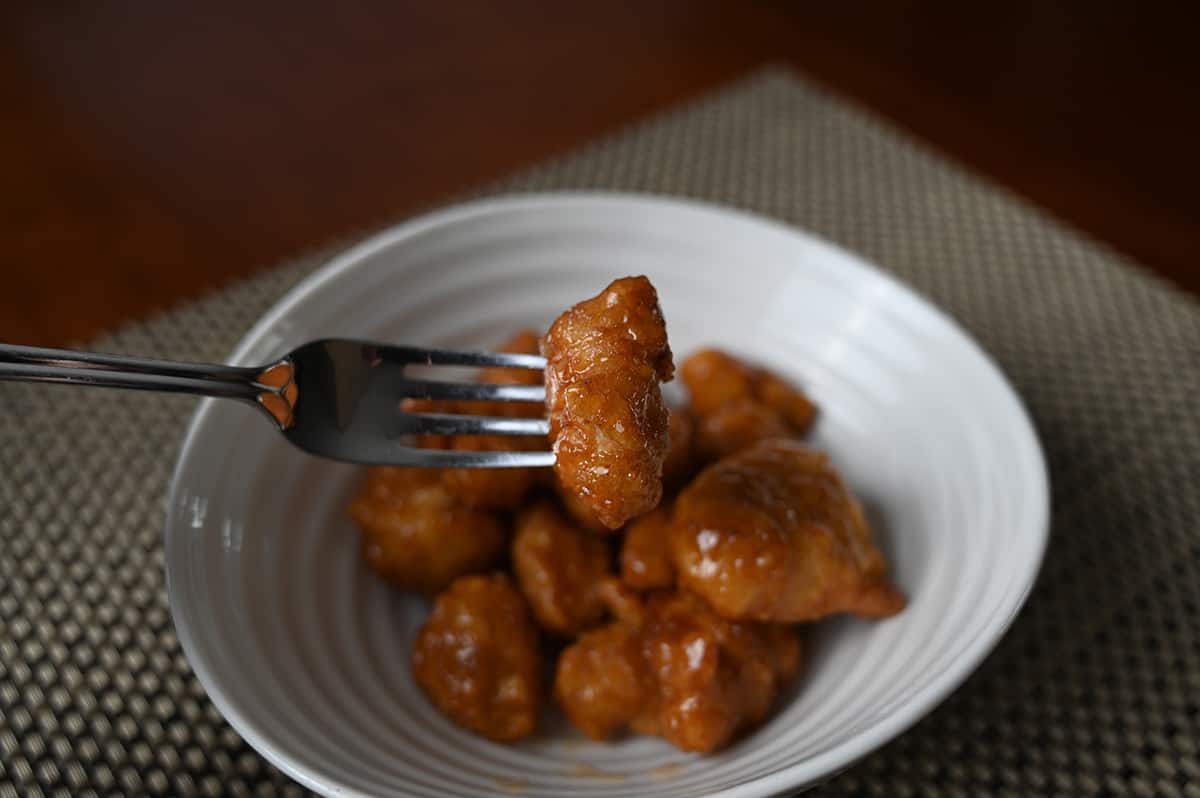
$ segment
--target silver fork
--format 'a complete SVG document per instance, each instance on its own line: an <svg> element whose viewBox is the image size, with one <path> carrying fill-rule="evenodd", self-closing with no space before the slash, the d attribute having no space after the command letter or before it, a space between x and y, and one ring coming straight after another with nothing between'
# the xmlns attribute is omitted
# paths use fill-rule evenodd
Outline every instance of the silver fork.
<svg viewBox="0 0 1200 798"><path fill-rule="evenodd" d="M410 437L417 434L544 436L550 431L546 418L517 418L406 411L400 406L403 398L544 403L544 385L505 385L433 380L407 373L412 366L454 366L544 369L545 359L536 355L460 351L386 345L342 339L327 339L310 342L263 368L174 362L115 355L0 344L0 379L172 392L240 400L260 408L290 442L310 454L359 464L467 468L536 467L554 465L552 451L464 451L424 449L411 445Z"/></svg>

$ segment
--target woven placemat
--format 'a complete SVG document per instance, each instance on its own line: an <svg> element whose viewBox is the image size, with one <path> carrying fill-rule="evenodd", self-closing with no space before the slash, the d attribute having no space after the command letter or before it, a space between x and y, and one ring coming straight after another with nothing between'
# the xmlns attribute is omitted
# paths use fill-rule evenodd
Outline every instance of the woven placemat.
<svg viewBox="0 0 1200 798"><path fill-rule="evenodd" d="M1200 312L1196 304L1119 257L964 172L870 116L782 71L770 70L485 191L609 188L675 194L735 205L794 223L849 247L898 275L953 314L993 353L1028 403L1048 454L1053 486L1053 534L1042 578L1021 618L980 671L931 717L819 790L819 795L1200 795ZM292 795L304 792L254 754L222 720L191 673L173 631L163 582L160 528L168 479L192 402L177 397L0 384L0 797L43 794ZM313 255L97 342L95 348L190 360L221 360L261 312L325 258Z"/></svg>

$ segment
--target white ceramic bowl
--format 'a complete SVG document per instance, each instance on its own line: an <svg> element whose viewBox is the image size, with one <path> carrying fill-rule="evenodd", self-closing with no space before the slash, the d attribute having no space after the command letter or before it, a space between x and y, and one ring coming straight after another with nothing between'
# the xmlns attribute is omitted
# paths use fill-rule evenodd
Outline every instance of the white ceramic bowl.
<svg viewBox="0 0 1200 798"><path fill-rule="evenodd" d="M409 644L427 609L373 577L359 557L355 530L343 510L360 470L310 458L293 449L252 410L230 402L205 401L194 418L175 474L165 535L166 569L175 624L187 656L215 704L253 747L300 782L326 795L465 796L518 793L527 796L765 796L821 781L900 733L944 699L981 661L1012 621L1035 580L1048 534L1047 480L1038 441L1018 398L992 362L950 319L906 288L848 253L796 230L739 212L687 202L621 195L573 194L516 197L479 202L428 215L386 231L339 257L293 290L251 330L230 358L236 364L260 364L309 339L333 335L460 347L492 347L520 325L545 326L561 309L600 290L612 277L645 273L658 287L673 349L680 357L704 344L716 344L759 360L803 385L823 409L815 436L865 503L898 584L911 600L903 614L881 623L839 618L820 625L806 673L765 726L716 756L686 756L658 739L632 737L608 744L585 742L551 714L538 738L513 747L493 744L453 726L426 701L408 672Z"/></svg>

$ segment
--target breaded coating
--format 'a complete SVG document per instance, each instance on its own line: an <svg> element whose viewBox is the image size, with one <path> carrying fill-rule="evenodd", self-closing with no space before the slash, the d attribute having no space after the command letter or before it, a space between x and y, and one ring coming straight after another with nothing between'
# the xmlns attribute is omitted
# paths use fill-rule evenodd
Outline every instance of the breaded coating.
<svg viewBox="0 0 1200 798"><path fill-rule="evenodd" d="M668 415L659 384L672 378L673 366L665 325L654 288L645 276L617 279L597 296L571 307L553 323L542 344L548 363L546 381L552 445L557 456L555 471L562 490L576 499L571 508L588 513L606 528L617 530L627 521L656 507L662 493L662 468L668 445Z"/></svg>
<svg viewBox="0 0 1200 798"><path fill-rule="evenodd" d="M607 739L630 724L651 706L656 697L656 687L642 655L642 640L638 629L619 622L614 622L586 632L561 653L557 665L554 687L556 699L573 725L594 740Z"/></svg>
<svg viewBox="0 0 1200 798"><path fill-rule="evenodd" d="M725 620L711 611L704 603L688 593L652 597L648 608L652 630L646 651L648 666L659 676L658 733L684 751L710 752L723 746L744 728L756 726L764 720L781 686L790 682L798 672L800 645L793 629Z"/></svg>
<svg viewBox="0 0 1200 798"><path fill-rule="evenodd" d="M639 626L643 625L645 618L645 607L643 595L626 584L616 576L610 576L601 581L598 590L608 611L614 619L624 622L628 625Z"/></svg>
<svg viewBox="0 0 1200 798"><path fill-rule="evenodd" d="M723 617L783 622L809 621L839 612L851 612L871 619L899 613L906 601L887 580L885 559L873 543L862 511L824 455L787 439L764 440L705 469L677 498L671 531L672 554L680 586L698 594Z"/></svg>
<svg viewBox="0 0 1200 798"><path fill-rule="evenodd" d="M517 581L539 624L548 631L561 636L572 636L602 621L607 610L599 589L601 581L611 573L612 555L608 540L577 528L550 500L544 500L518 515L511 559Z"/></svg>
<svg viewBox="0 0 1200 798"><path fill-rule="evenodd" d="M500 510L513 510L519 507L537 479L537 470L525 468L462 468L442 470L442 478L448 491L466 505L483 509ZM405 400L401 406L408 412L431 412L509 417L539 417L545 413L545 407L536 403ZM543 438L519 436L418 436L418 445L429 448L469 451L532 451L547 448L548 442ZM512 385L533 385L541 383L543 376L541 372L526 369L486 368L479 372L479 382ZM538 354L540 339L531 329L519 332L500 347L498 351L523 354Z"/></svg>
<svg viewBox="0 0 1200 798"><path fill-rule="evenodd" d="M493 514L464 506L449 493L437 470L388 467L371 467L363 488L350 504L350 515L361 530L362 549L368 564L382 576L405 590L428 594L441 590L457 577L490 569L503 557L507 534L504 525Z"/></svg>
<svg viewBox="0 0 1200 798"><path fill-rule="evenodd" d="M554 477L551 482L562 506L572 520L581 528L594 533L608 534L614 531L599 520L594 513L591 504L586 497L579 496L568 491L562 486L557 477Z"/></svg>
<svg viewBox="0 0 1200 798"><path fill-rule="evenodd" d="M710 462L767 438L800 436L810 428L816 416L816 407L803 393L769 371L749 365L719 350L710 349L697 352L686 359L679 370L689 393L692 411L697 417L695 449L705 461Z"/></svg>
<svg viewBox="0 0 1200 798"><path fill-rule="evenodd" d="M620 559L620 576L624 583L637 590L647 590L659 588L668 588L674 585L675 577L670 538L671 508L661 506L632 522L627 528L622 543Z"/></svg>
<svg viewBox="0 0 1200 798"><path fill-rule="evenodd" d="M739 733L762 722L781 688L797 676L800 665L800 643L791 627L723 620L692 594L660 593L649 598L639 623L620 620L584 634L561 654L556 670L555 696L573 724L594 739L605 739L627 725L637 732L660 735L684 751L712 752L724 746Z"/></svg>
<svg viewBox="0 0 1200 798"><path fill-rule="evenodd" d="M540 707L541 694L540 679L541 664L537 633L522 596L505 574L463 576L437 597L430 618L419 632L412 649L412 668L417 683L436 706L455 723L495 741L511 742L533 734Z"/></svg>
<svg viewBox="0 0 1200 798"><path fill-rule="evenodd" d="M736 398L712 413L699 418L696 431L696 449L702 462L708 464L753 445L761 440L793 436L793 431L774 410L750 398Z"/></svg>

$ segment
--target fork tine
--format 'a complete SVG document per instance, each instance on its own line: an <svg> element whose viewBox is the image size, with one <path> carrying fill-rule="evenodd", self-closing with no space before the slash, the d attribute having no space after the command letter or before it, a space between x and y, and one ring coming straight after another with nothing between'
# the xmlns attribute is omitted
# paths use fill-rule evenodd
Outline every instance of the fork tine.
<svg viewBox="0 0 1200 798"><path fill-rule="evenodd" d="M400 447L391 450L378 464L434 468L493 468L546 467L553 466L555 462L555 454L551 451L476 451L427 449L411 447Z"/></svg>
<svg viewBox="0 0 1200 798"><path fill-rule="evenodd" d="M345 460L367 466L399 466L419 468L539 468L554 465L554 451L465 451L454 449L421 449L414 446L401 446L391 445L369 452L356 451Z"/></svg>
<svg viewBox="0 0 1200 798"><path fill-rule="evenodd" d="M400 412L399 417L398 432L416 434L439 435L488 435L543 436L549 434L549 420L542 418L519 418L479 416L460 414L430 413L410 413Z"/></svg>
<svg viewBox="0 0 1200 798"><path fill-rule="evenodd" d="M327 451L315 452L332 458L363 465L373 465L430 468L531 468L554 466L555 454L551 451L478 451L430 449L396 444L392 442L381 446L331 453Z"/></svg>
<svg viewBox="0 0 1200 798"><path fill-rule="evenodd" d="M461 383L414 379L407 379L400 385L400 395L405 398L445 400L486 401L508 401L541 403L545 401L545 390L543 385L508 385L484 383Z"/></svg>
<svg viewBox="0 0 1200 798"><path fill-rule="evenodd" d="M546 366L546 358L536 355L495 352L465 351L403 346L387 346L379 345L376 352L384 361L405 364L517 368L535 370L543 370Z"/></svg>

